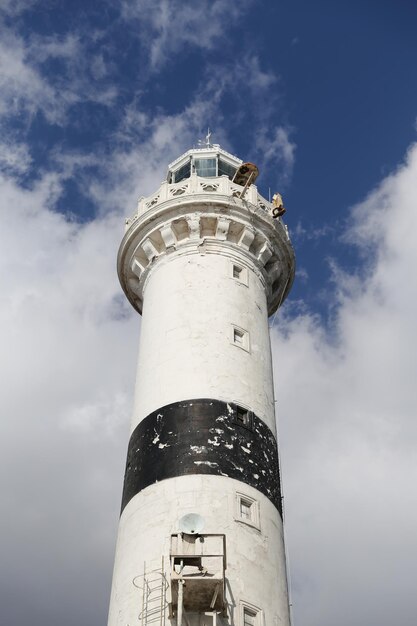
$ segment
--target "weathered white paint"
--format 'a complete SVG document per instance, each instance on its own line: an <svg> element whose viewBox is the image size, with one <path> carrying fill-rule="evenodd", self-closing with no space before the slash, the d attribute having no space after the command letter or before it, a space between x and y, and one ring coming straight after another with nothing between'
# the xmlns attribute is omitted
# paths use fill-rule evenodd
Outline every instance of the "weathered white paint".
<svg viewBox="0 0 417 626"><path fill-rule="evenodd" d="M132 431L139 421L158 408L173 402L197 398L212 398L240 404L251 409L275 431L274 405L271 358L265 290L259 277L245 265L246 259L237 255L233 258L220 254L199 254L196 250L196 254L167 256L151 273L145 287L143 316ZM249 352L233 343L233 325L249 332ZM248 285L232 277L233 264L248 270Z"/></svg>
<svg viewBox="0 0 417 626"><path fill-rule="evenodd" d="M285 225L271 217L271 206L251 187L244 201L234 196L240 189L226 177L204 179L192 174L188 179L172 185L164 183L154 196L140 200L138 214L127 222L127 230L119 251L118 269L122 287L133 306L143 315L132 429L151 412L170 403L197 398L211 398L239 404L252 410L275 432L274 400L268 318L289 291L294 276L294 258ZM136 586L145 568L158 568L164 555L168 580L170 534L178 532L178 519L187 512L199 513L205 520L204 532L226 534L228 619L218 617L217 624L243 625L242 602L261 609L257 626L289 626L289 620L284 547L281 518L276 508L263 494L239 481L221 476L193 475L164 480L148 487L135 496L124 509L120 522L108 626L144 626L139 618L142 605L141 590ZM237 519L237 493L253 498L259 505L259 529ZM189 617L189 626L209 626L208 617ZM233 342L233 328L246 332L242 347ZM244 269L238 278L233 276L233 264ZM162 625L175 624L166 611Z"/></svg>
<svg viewBox="0 0 417 626"><path fill-rule="evenodd" d="M230 195L217 191L208 192L201 188L197 194L190 181L191 191L179 197L170 197L162 202L158 200L148 202L143 212L136 214L129 224L119 250L118 267L120 281L129 300L138 311L142 313L143 299L143 286L149 273L165 253L187 251L196 246L219 251L221 243L226 243L229 251L238 250L246 255L256 270L264 278L268 304L268 313L272 314L278 307L290 289L294 275L294 257L286 227L280 220L272 217L272 206L266 207L263 199L255 204ZM199 178L193 175L189 181Z"/></svg>
<svg viewBox="0 0 417 626"><path fill-rule="evenodd" d="M226 533L227 564L226 577L229 582L227 586L227 596L229 620L218 618L218 623L240 625L238 611L240 601L249 603L262 609L264 616L263 626L276 625L288 626L289 618L282 524L277 510L265 496L256 490L230 478L202 475L192 475L166 480L145 489L128 504L121 517L115 564L109 620L109 626L131 626L141 623L137 616L141 610L142 596L140 577L143 573L145 561L147 569L160 569L162 554L166 559L166 575L169 580L168 554L171 534L178 532L178 521L182 515L193 512L202 515L205 520L204 533ZM260 518L260 530L237 520L236 492L245 494L259 502ZM166 625L170 624L166 613Z"/></svg>

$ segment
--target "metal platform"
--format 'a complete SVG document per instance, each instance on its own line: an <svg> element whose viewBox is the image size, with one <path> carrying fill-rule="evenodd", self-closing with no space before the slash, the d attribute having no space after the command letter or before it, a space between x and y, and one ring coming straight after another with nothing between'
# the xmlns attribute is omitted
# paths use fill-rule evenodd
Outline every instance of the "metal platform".
<svg viewBox="0 0 417 626"><path fill-rule="evenodd" d="M171 550L170 554L171 566L170 580L171 588L171 611L174 616L182 610L186 612L197 612L216 611L224 613L226 605L225 598L226 544L224 534L181 534L171 536Z"/></svg>

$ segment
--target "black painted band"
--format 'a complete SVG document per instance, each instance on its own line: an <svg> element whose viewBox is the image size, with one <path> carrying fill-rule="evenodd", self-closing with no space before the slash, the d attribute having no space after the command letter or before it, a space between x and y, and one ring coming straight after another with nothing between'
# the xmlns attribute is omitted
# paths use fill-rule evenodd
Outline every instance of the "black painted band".
<svg viewBox="0 0 417 626"><path fill-rule="evenodd" d="M227 476L254 487L267 496L282 515L277 444L274 435L266 424L255 415L234 404L211 399L198 399L170 404L155 411L140 422L132 434L129 443L122 501L122 511L132 498L144 488L161 480L189 474L206 474Z"/></svg>

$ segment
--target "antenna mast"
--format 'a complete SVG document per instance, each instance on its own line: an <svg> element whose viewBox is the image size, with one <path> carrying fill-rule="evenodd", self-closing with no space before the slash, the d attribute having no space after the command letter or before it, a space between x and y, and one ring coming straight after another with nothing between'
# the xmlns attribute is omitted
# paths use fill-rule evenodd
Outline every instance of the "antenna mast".
<svg viewBox="0 0 417 626"><path fill-rule="evenodd" d="M210 140L212 135L212 133L208 126L207 132L207 136L206 134L205 139L198 140L198 145L201 146L205 145L206 148L210 148L214 146L213 145Z"/></svg>

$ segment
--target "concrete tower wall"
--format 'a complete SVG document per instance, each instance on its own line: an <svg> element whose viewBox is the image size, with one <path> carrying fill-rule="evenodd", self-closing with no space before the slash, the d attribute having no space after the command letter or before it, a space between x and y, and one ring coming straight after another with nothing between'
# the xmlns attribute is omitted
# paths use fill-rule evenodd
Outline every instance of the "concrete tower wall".
<svg viewBox="0 0 417 626"><path fill-rule="evenodd" d="M253 410L275 434L275 422L271 358L265 289L264 283L244 255L224 255L220 245L218 250L202 254L176 254L165 257L150 275L144 289L144 303L136 387L136 395L132 426L132 431L143 418L160 407L174 402L197 398L212 398L236 403ZM242 344L234 343L234 329L246 332ZM233 268L241 273L237 279L233 277Z"/></svg>
<svg viewBox="0 0 417 626"><path fill-rule="evenodd" d="M109 626L121 626L141 624L142 591L142 576L145 562L148 570L161 570L161 556L165 554L165 568L168 569L169 535L178 531L178 519L184 514L197 512L205 518L204 533L224 532L226 536L227 566L226 570L228 614L227 618L217 616L217 624L243 626L243 606L255 607L260 613L256 626L288 626L289 619L282 522L275 506L259 491L233 479L207 475L193 475L169 479L156 484L144 490L129 502L121 517L115 563L109 619ZM258 507L258 525L244 521L239 514L238 499L240 495L250 496ZM203 618L189 617L190 626L204 626ZM176 620L169 621L169 610L165 609L163 625L176 624Z"/></svg>
<svg viewBox="0 0 417 626"><path fill-rule="evenodd" d="M204 179L191 172L190 178L168 186L165 182L154 197L141 200L138 214L130 222L120 249L118 262L120 282L133 306L143 314L134 410L129 442L108 626L169 626L289 626L289 615L270 343L267 316L278 307L291 286L294 270L293 254L284 225L271 217L272 209L252 186L248 193L251 203L241 198L242 189L224 176ZM186 514L197 514L204 527L184 530L179 520Z"/></svg>

